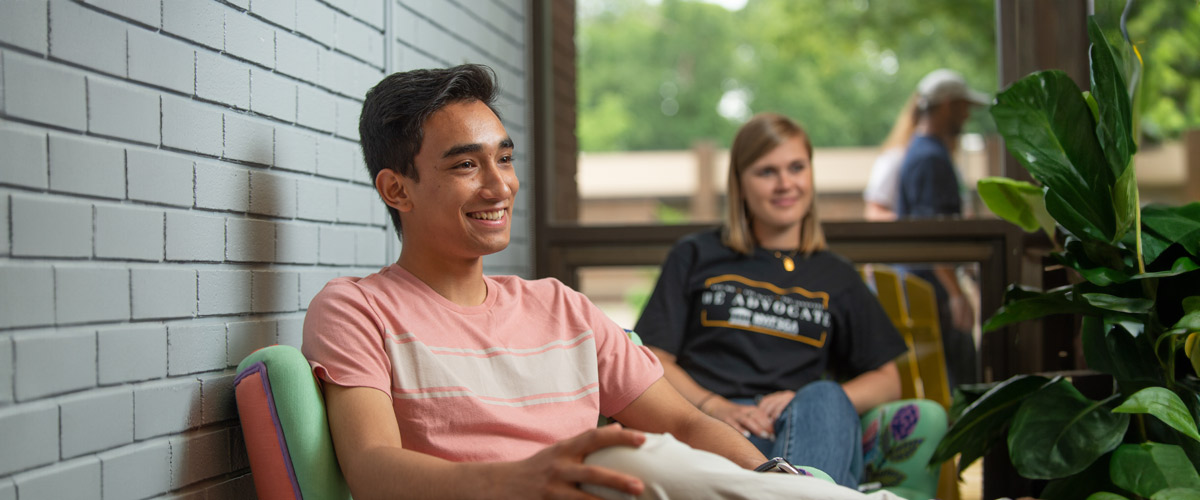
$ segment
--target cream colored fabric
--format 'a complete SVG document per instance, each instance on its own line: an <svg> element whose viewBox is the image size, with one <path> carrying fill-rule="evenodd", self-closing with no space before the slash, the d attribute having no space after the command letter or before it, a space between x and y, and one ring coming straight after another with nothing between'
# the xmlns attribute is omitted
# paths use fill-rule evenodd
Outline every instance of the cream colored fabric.
<svg viewBox="0 0 1200 500"><path fill-rule="evenodd" d="M610 489L585 485L585 491L609 500L743 500L770 500L777 499L822 500L864 499L877 500L904 500L894 494L884 491L866 494L813 477L749 471L716 454L694 449L676 440L669 434L647 434L647 440L640 448L616 447L599 450L586 458L585 463L613 469L639 477L647 485L642 494L636 497L616 492Z"/></svg>

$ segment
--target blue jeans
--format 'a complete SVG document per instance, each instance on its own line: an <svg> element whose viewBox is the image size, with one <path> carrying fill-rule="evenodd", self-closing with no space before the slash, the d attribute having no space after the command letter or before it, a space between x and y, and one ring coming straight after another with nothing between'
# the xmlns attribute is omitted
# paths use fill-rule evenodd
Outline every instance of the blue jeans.
<svg viewBox="0 0 1200 500"><path fill-rule="evenodd" d="M783 457L793 464L815 467L829 474L839 485L857 489L863 472L863 466L860 418L839 384L824 380L810 383L799 390L775 423L775 437L774 441L754 436L749 439L766 457ZM733 399L734 403L754 405L754 399Z"/></svg>

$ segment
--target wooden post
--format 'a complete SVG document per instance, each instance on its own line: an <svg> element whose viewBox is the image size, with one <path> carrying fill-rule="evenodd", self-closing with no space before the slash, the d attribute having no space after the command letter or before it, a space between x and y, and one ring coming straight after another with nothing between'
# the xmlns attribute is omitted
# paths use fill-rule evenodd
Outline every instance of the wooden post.
<svg viewBox="0 0 1200 500"><path fill-rule="evenodd" d="M1200 129L1186 131L1182 138L1185 149L1184 153L1185 171L1185 193L1188 201L1200 201Z"/></svg>
<svg viewBox="0 0 1200 500"><path fill-rule="evenodd" d="M715 172L716 151L715 144L710 140L699 140L692 147L696 162L696 188L690 200L690 216L692 222L707 222L719 220L717 208L718 195L713 177Z"/></svg>

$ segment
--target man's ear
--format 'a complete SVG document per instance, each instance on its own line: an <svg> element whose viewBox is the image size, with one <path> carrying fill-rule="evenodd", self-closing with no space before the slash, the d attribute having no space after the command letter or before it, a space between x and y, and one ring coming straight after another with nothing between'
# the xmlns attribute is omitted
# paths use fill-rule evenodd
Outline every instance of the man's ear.
<svg viewBox="0 0 1200 500"><path fill-rule="evenodd" d="M375 186L377 191L387 205L401 212L407 212L412 210L412 203L409 193L409 183L414 182L413 180L402 175L397 171L390 169L383 169L375 176Z"/></svg>

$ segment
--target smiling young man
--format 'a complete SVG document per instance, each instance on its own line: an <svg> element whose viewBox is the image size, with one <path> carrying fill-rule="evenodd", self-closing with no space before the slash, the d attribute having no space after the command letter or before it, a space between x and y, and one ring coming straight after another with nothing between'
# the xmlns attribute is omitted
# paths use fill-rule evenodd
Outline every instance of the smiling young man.
<svg viewBox="0 0 1200 500"><path fill-rule="evenodd" d="M496 93L490 69L473 64L442 70L421 70L389 75L367 94L359 126L366 161L378 192L390 212L403 244L398 262L364 278L335 278L313 299L305 320L303 350L323 385L331 431L340 465L355 498L624 498L719 498L751 479L749 491L829 491L858 494L803 477L748 472L766 458L732 429L694 409L662 377L662 368L650 351L631 343L624 332L581 295L552 280L530 281L511 276L484 276L481 258L508 246L514 197L520 186L513 167L513 143L491 104ZM626 425L595 427L600 414L612 417Z"/></svg>

